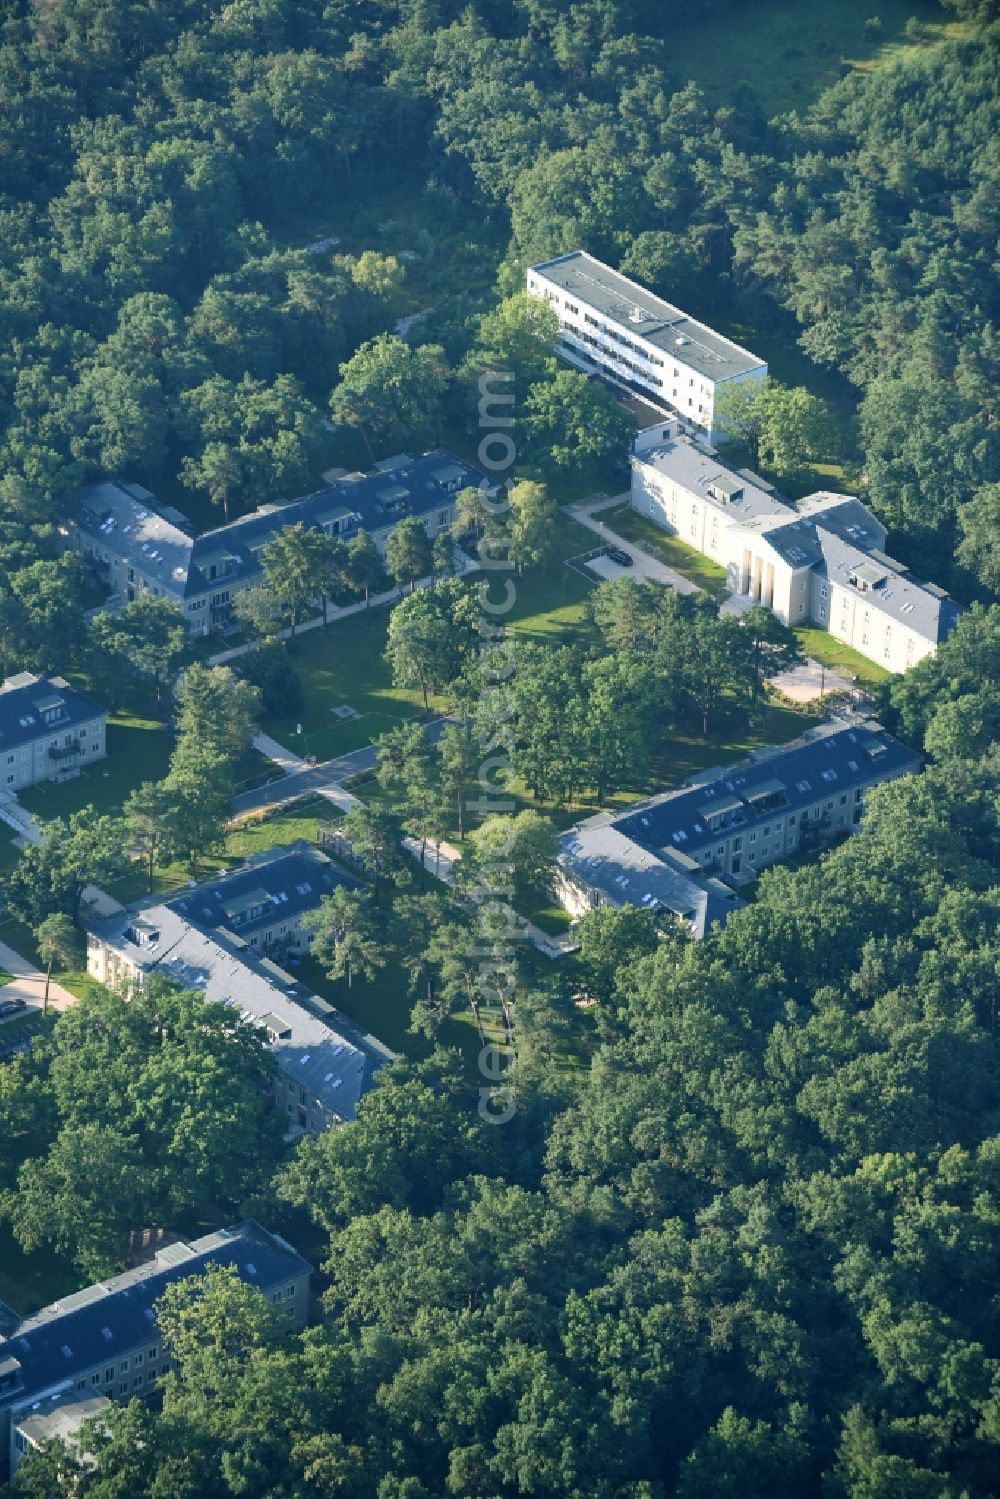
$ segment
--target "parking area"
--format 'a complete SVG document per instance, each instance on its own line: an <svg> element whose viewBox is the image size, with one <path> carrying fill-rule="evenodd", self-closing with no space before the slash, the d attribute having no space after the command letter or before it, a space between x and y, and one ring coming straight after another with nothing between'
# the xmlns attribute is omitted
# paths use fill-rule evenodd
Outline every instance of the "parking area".
<svg viewBox="0 0 1000 1499"><path fill-rule="evenodd" d="M0 942L0 969L11 976L0 989L0 1006L9 1002L21 1002L16 1012L0 1019L0 1037L6 1027L17 1023L27 1014L36 1013L40 1015L44 1007L45 975L6 943ZM75 1003L76 997L54 980L49 985L49 1011L60 1011Z"/></svg>
<svg viewBox="0 0 1000 1499"><path fill-rule="evenodd" d="M682 593L696 592L696 585L648 551L619 535L607 524L598 518L598 513L620 505L627 496L610 497L598 496L592 500L566 507L571 517L596 535L605 544L584 560L587 571L603 580L612 580L625 576L641 579L649 579L672 587ZM615 553L631 559L631 563L621 563L614 560Z"/></svg>

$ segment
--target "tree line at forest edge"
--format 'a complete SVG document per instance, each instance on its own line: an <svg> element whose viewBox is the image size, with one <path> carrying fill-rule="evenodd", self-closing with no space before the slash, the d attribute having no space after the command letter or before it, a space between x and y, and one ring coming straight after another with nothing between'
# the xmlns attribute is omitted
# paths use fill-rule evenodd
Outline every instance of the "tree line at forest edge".
<svg viewBox="0 0 1000 1499"><path fill-rule="evenodd" d="M0 56L5 184L0 290L7 354L1 365L0 635L26 599L58 578L56 523L74 486L99 472L129 472L155 485L175 480L227 510L299 492L315 477L329 393L338 422L355 423L372 449L439 440L445 423L469 421L484 360L516 371L525 450L549 461L615 449L615 406L573 371L544 367L505 337L502 314L481 307L482 267L498 264L501 293L520 293L525 262L582 245L709 317L717 304L734 307L763 343L793 343L846 377L861 399L856 473L907 559L964 595L997 586L995 279L990 271L997 195L989 125L995 57L990 5L957 0L968 34L908 51L890 66L846 77L809 110L775 126L749 91L717 107L671 71L668 13L660 36L643 35L643 14L627 4L458 3L327 6L322 19L285 0L260 15L193 0L179 17L160 5L57 2L39 22L25 3L7 16ZM441 293L408 342L389 332L405 300L406 263L368 244L346 254L289 249L281 234L307 180L314 201L345 203L346 228L364 201L363 180L389 181L405 139L408 182L425 182L425 223L414 231ZM787 401L783 429L799 421Z"/></svg>

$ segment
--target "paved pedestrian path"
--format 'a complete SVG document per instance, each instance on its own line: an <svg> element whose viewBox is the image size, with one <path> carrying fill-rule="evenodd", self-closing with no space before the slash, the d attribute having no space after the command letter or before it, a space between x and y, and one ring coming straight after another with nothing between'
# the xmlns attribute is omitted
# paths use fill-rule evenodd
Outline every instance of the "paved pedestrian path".
<svg viewBox="0 0 1000 1499"><path fill-rule="evenodd" d="M597 518L599 513L628 503L629 497L626 493L612 497L602 495L564 507L567 514L600 538L603 544L613 546L625 552L632 560L632 567L623 567L606 556L590 560L586 566L600 576L610 580L625 576L650 579L670 586L684 595L697 592L697 585L638 545L615 532L612 526Z"/></svg>
<svg viewBox="0 0 1000 1499"><path fill-rule="evenodd" d="M357 774L374 769L377 763L378 746L373 743L316 765L309 764L274 742L277 751L292 760L298 760L299 768L293 768L285 775L261 787L242 794L235 799L234 808L237 815L279 806L311 792L329 795L330 799L348 807L357 803L357 799L343 789L342 782ZM449 720L441 717L426 724L426 733L432 744L436 744Z"/></svg>
<svg viewBox="0 0 1000 1499"><path fill-rule="evenodd" d="M25 1008L8 1018L12 1020L43 1008L45 984L44 973L8 945L0 941L0 967L12 975L11 981L0 989L0 1001L18 998L25 1000ZM49 990L49 1010L63 1010L77 1002L76 997L56 982L51 980ZM4 1022L0 1020L0 1038Z"/></svg>
<svg viewBox="0 0 1000 1499"><path fill-rule="evenodd" d="M296 753L288 749L270 736L259 732L253 739L253 748L279 766L288 774L308 769L309 762Z"/></svg>

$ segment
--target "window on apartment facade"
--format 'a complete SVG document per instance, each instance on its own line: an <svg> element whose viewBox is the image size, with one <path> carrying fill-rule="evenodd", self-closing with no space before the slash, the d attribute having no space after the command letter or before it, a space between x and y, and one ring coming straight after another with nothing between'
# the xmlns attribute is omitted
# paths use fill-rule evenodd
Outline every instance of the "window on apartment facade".
<svg viewBox="0 0 1000 1499"><path fill-rule="evenodd" d="M105 1382L109 1383L113 1382L115 1372L113 1367L108 1367L105 1371Z"/></svg>

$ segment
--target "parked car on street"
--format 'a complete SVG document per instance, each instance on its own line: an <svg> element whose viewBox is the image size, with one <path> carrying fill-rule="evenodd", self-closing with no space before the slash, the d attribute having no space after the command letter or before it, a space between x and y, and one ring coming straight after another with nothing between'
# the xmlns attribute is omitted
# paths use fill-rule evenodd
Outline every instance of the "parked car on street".
<svg viewBox="0 0 1000 1499"><path fill-rule="evenodd" d="M0 1019L8 1018L14 1014L26 1008L26 1000L14 997L0 1002Z"/></svg>
<svg viewBox="0 0 1000 1499"><path fill-rule="evenodd" d="M620 548L616 547L610 547L607 552L607 557L621 567L630 567L634 565L634 560L631 555Z"/></svg>

